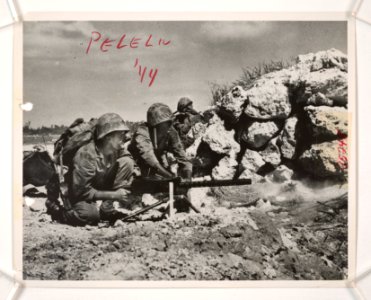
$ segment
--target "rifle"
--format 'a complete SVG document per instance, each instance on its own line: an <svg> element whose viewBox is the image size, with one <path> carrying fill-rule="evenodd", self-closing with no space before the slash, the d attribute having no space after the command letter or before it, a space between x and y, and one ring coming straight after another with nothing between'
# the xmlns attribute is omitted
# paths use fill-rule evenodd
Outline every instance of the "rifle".
<svg viewBox="0 0 371 300"><path fill-rule="evenodd" d="M130 186L124 186L124 188L129 189L133 195L141 195L147 193L151 194L160 193L168 193L170 198L161 200L149 206L143 208L120 220L125 221L143 213L164 203L170 200L170 216L172 215L173 195L181 195L183 200L187 202L190 207L197 213L201 212L195 207L193 205L185 195L188 189L192 188L203 187L237 186L251 184L251 179L223 180L204 180L200 181L182 180L178 177L171 179L157 179L141 177L137 177Z"/></svg>
<svg viewBox="0 0 371 300"><path fill-rule="evenodd" d="M63 154L62 156L63 149L63 145L62 148L59 158L59 182L60 194L63 204L64 207L67 211L72 209L72 207L68 199L68 189L67 184L65 181L63 173Z"/></svg>

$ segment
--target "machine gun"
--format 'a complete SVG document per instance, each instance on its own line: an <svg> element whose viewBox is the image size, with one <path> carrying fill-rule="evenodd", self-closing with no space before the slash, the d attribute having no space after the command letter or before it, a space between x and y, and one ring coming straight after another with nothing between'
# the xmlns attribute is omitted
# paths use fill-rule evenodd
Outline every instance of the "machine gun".
<svg viewBox="0 0 371 300"><path fill-rule="evenodd" d="M141 195L147 193L151 194L160 193L168 193L170 198L161 200L149 206L143 208L125 217L120 220L125 221L130 219L162 204L170 201L170 216L172 216L173 212L174 195L180 195L197 214L199 211L189 200L186 195L189 188L206 187L236 186L251 184L251 179L223 180L204 180L200 181L182 180L178 177L173 179L156 179L139 177L134 179L133 183L129 186L123 187L131 190L132 195Z"/></svg>

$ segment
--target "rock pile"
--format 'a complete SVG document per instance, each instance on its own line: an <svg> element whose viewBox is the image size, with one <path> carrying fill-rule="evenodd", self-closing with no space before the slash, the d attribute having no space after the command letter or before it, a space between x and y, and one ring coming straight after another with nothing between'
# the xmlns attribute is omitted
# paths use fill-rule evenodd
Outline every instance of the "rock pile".
<svg viewBox="0 0 371 300"><path fill-rule="evenodd" d="M347 56L335 49L298 56L294 66L262 75L246 90L240 86L235 86L225 95L217 100L213 118L206 124L198 124L190 131L196 142L186 150L191 159L198 160L198 175L210 175L215 179L238 178L251 178L254 182L264 180L289 180L293 174L310 175L319 178L331 177L339 179L343 179L347 171L344 162L346 158L346 139L348 134L347 101Z"/></svg>

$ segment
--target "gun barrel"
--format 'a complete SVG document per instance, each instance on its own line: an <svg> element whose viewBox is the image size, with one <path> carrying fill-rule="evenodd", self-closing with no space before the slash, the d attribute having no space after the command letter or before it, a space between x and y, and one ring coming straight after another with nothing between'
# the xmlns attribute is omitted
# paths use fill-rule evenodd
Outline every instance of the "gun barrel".
<svg viewBox="0 0 371 300"><path fill-rule="evenodd" d="M207 187L214 187L229 186L233 186L246 185L251 184L251 179L239 179L235 180L213 180L193 181L189 180L185 181L181 181L178 186L182 188Z"/></svg>
<svg viewBox="0 0 371 300"><path fill-rule="evenodd" d="M239 179L235 180L209 180L195 181L189 180L177 182L174 182L175 188L175 194L177 194L179 190L185 190L190 188L205 187L213 187L232 186L247 185L251 184L251 179ZM169 182L172 180L155 180L149 179L143 178L145 179L134 180L132 184L123 186L125 188L131 190L133 194L142 194L147 193L151 194L160 192L165 193L169 192Z"/></svg>

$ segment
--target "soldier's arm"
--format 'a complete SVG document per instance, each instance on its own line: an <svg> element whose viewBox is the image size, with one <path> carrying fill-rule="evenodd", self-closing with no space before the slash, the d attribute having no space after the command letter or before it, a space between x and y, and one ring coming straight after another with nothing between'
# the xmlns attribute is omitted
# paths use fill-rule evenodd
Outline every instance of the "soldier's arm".
<svg viewBox="0 0 371 300"><path fill-rule="evenodd" d="M127 201L127 197L130 192L125 189L119 189L115 191L101 191L97 190L94 197L96 201L97 200L109 200L120 201L124 202Z"/></svg>
<svg viewBox="0 0 371 300"><path fill-rule="evenodd" d="M142 132L137 132L137 133L134 138L135 139L135 143L141 157L151 168L155 169L158 174L164 177L168 178L173 177L173 175L163 167L157 158L155 154L152 142L149 136L146 132L140 133Z"/></svg>
<svg viewBox="0 0 371 300"><path fill-rule="evenodd" d="M190 178L192 174L192 164L186 156L186 155L185 151L178 134L174 128L173 128L169 130L169 147L170 147L169 151L173 153L176 160L179 165L180 169L180 171L184 174L181 174L181 176L186 178Z"/></svg>
<svg viewBox="0 0 371 300"><path fill-rule="evenodd" d="M107 191L99 190L95 189L92 183L96 173L96 165L95 158L87 151L79 151L76 155L73 162L74 166L72 176L72 195L77 199L88 201L101 200L110 200L125 201L128 193L126 190Z"/></svg>
<svg viewBox="0 0 371 300"><path fill-rule="evenodd" d="M191 121L190 123L189 117L185 114L182 114L178 115L176 120L175 120L173 125L176 130L182 134L184 134L188 133L192 126Z"/></svg>

